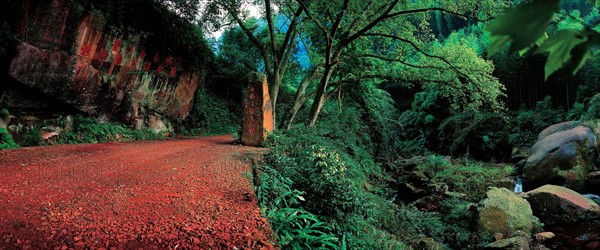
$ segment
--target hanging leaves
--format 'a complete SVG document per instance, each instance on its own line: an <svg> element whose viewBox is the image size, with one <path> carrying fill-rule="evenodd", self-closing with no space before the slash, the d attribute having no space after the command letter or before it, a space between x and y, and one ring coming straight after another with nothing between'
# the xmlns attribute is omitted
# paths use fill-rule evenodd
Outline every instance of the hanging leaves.
<svg viewBox="0 0 600 250"><path fill-rule="evenodd" d="M534 0L518 6L509 10L501 17L488 26L487 30L491 32L491 42L488 52L488 57L502 50L505 44L511 42L510 52L523 51L534 43L539 46L535 53L548 53L548 58L545 65L545 79L547 80L550 75L562 68L566 68L574 74L584 65L587 60L593 58L593 52L600 48L600 33L587 27L579 31L569 30L558 30L547 39L541 39L545 32L552 16L559 7L560 0ZM600 0L587 0L597 7L600 6Z"/></svg>
<svg viewBox="0 0 600 250"><path fill-rule="evenodd" d="M523 4L511 9L507 10L505 14L487 26L487 30L491 32L491 44L487 54L490 56L500 51L508 41L510 44L510 51L513 52L523 49L529 46L537 40L544 34L553 14L559 7L559 0L533 0L533 1Z"/></svg>
<svg viewBox="0 0 600 250"><path fill-rule="evenodd" d="M555 72L572 59L571 52L576 46L586 41L586 37L579 35L578 32L570 30L559 30L551 36L539 47L535 53L549 53L549 55L545 65L545 79L547 80L550 75Z"/></svg>

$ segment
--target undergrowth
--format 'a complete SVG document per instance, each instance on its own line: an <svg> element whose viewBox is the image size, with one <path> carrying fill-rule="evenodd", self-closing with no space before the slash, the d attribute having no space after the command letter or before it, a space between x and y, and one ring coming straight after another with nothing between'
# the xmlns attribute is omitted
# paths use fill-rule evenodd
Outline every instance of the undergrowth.
<svg viewBox="0 0 600 250"><path fill-rule="evenodd" d="M114 141L148 140L163 138L163 135L155 132L151 129L135 130L130 129L120 124L105 122L99 122L91 118L80 116L74 116L72 127L67 133L59 134L57 141L59 143L66 143L70 144L83 143L96 143ZM63 128L65 120L61 121Z"/></svg>
<svg viewBox="0 0 600 250"><path fill-rule="evenodd" d="M4 149L8 149L15 148L19 147L19 145L15 143L10 133L4 128L0 128L0 150Z"/></svg>
<svg viewBox="0 0 600 250"><path fill-rule="evenodd" d="M259 173L256 194L264 215L269 219L282 249L449 249L476 249L490 240L478 233L475 204L481 200L490 186L495 186L511 174L511 167L497 167L470 160L458 160L451 162L440 156L430 156L414 170L425 172L431 177L429 181L432 186L444 184L453 195L434 193L413 203L393 201L392 197L399 196L397 200L402 200L402 193L398 193L393 184L402 179L402 169L388 169L386 157L395 157L395 147L404 144L393 143L385 144L392 148L381 149L381 144L399 138L396 131L384 131L399 129L391 124L380 124L390 121L389 117L377 117L369 108L377 109L377 105L358 105L346 104L342 113L336 105L329 104L324 107L319 123L310 128L298 125L284 133L277 131L270 137L266 144L270 149L263 162L255 167ZM378 98L364 98L368 102L381 102ZM383 130L374 132L372 128Z"/></svg>
<svg viewBox="0 0 600 250"><path fill-rule="evenodd" d="M240 131L241 123L239 120L240 115L235 111L234 104L219 96L205 88L198 91L193 108L188 119L190 124L189 127L183 134L196 135L214 135L231 134Z"/></svg>

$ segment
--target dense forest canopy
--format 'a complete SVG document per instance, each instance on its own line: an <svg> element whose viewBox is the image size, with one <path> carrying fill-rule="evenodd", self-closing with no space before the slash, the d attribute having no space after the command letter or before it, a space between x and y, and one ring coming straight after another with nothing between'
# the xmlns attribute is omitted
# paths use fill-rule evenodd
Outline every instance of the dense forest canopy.
<svg viewBox="0 0 600 250"><path fill-rule="evenodd" d="M509 195L510 202L523 200L505 188L513 189L517 177L527 185L526 166L539 142L563 130L578 129L565 150L558 146L547 149L549 153L570 151L569 167L538 172L555 174L543 181L573 188L580 192L597 192L600 181L587 176L600 176L597 140L600 115L600 13L598 0L423 0L140 0L128 1L70 0L71 18L76 19L88 13L96 13L109 23L112 37L141 32L145 38L143 46L160 53L179 53L189 69L201 71L202 75L189 117L177 120L170 132L188 135L239 133L243 114L243 95L250 73L257 72L266 75L276 129L263 144L271 149L255 168L256 199L272 226L280 247L292 249L478 249L514 235L483 230L481 215L493 196ZM78 140L87 135L93 139L66 142L99 142L126 135L135 139L161 137L151 131L147 134L133 132L120 125L97 123L94 119L76 116L71 137ZM19 38L10 12L21 7L13 1L0 28L0 58L10 57ZM528 245L531 235L549 227L530 215L521 229ZM0 149L18 146L4 128L0 133ZM31 127L32 140L25 136L21 145L39 145L39 128ZM7 109L1 109L0 122L12 117ZM513 218L504 214L490 223ZM223 34L212 40L208 34Z"/></svg>

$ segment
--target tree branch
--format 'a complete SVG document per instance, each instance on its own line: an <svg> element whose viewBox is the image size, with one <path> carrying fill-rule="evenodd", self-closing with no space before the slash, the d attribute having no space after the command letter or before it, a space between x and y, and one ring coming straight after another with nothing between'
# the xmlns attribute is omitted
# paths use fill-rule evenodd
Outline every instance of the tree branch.
<svg viewBox="0 0 600 250"><path fill-rule="evenodd" d="M255 46L256 46L264 60L265 64L266 71L268 72L271 68L270 60L269 60L267 51L257 38L254 35L250 29L248 29L242 20L239 18L237 10L234 10L230 8L231 7L224 5L220 5L223 7L227 10L246 35Z"/></svg>
<svg viewBox="0 0 600 250"><path fill-rule="evenodd" d="M428 12L433 11L438 11L456 16L462 17L462 18L474 20L480 22L485 22L493 19L494 18L483 19L479 19L479 18L460 13L437 7L432 7L430 8L417 9L400 11L392 13L391 13L385 17L388 18L393 18L402 15L403 15Z"/></svg>
<svg viewBox="0 0 600 250"><path fill-rule="evenodd" d="M307 7L304 3L304 0L296 0L303 10L306 15L314 22L323 33L324 35L327 39L325 40L329 41L330 39L330 35L325 27L319 20L315 18Z"/></svg>
<svg viewBox="0 0 600 250"><path fill-rule="evenodd" d="M272 55L276 69L278 67L279 61L278 63L279 58L276 57L277 53L276 54L277 47L276 49L275 36L274 27L272 17L271 1L269 0L265 0L266 17L270 36L271 48Z"/></svg>
<svg viewBox="0 0 600 250"><path fill-rule="evenodd" d="M341 40L336 49L336 51L343 49L345 46L351 43L358 38L382 21L388 18L389 13L393 10L399 1L400 0L394 0L382 14L354 34Z"/></svg>
<svg viewBox="0 0 600 250"><path fill-rule="evenodd" d="M348 7L349 0L344 0L341 10L339 11L334 24L332 27L331 37L334 39L335 39L336 35L338 29L344 14Z"/></svg>
<svg viewBox="0 0 600 250"><path fill-rule="evenodd" d="M368 36L374 36L385 37L394 39L407 43L416 50L422 54L428 57L433 58L440 60L449 66L453 71L462 76L468 80L472 83L476 82L472 80L470 76L464 73L444 57L436 55L431 54L425 51L412 41L408 39L400 37L395 35L379 33L366 33L363 35Z"/></svg>

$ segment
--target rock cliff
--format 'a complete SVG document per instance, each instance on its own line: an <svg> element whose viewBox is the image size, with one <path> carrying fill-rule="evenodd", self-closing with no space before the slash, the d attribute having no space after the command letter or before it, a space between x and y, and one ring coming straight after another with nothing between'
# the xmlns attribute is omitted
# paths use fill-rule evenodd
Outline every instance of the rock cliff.
<svg viewBox="0 0 600 250"><path fill-rule="evenodd" d="M145 31L130 30L126 32L120 31L118 27L112 27L100 13L78 10L66 0L44 0L23 6L15 52L9 59L7 73L13 87L4 87L0 104L5 107L16 109L25 105L14 100L28 95L28 91L37 92L32 101L43 102L45 98L51 103L58 103L92 116L103 117L119 121L137 129L147 127L164 130L170 119L185 119L192 109L194 96L201 83L203 72L199 69L191 69L184 61L181 54L164 52L168 51L183 52L164 48L147 48L145 44L150 44L149 37L155 39L161 35L150 35ZM81 11L75 16L74 11ZM38 105L32 105L33 110Z"/></svg>

